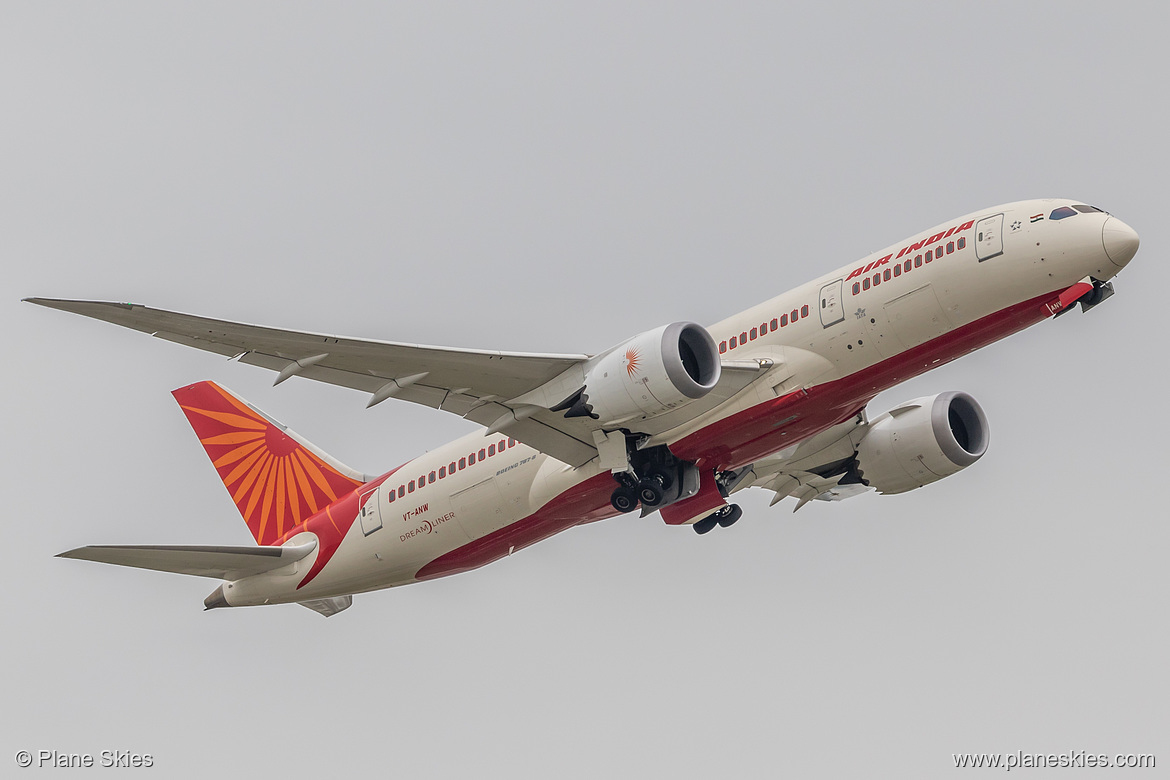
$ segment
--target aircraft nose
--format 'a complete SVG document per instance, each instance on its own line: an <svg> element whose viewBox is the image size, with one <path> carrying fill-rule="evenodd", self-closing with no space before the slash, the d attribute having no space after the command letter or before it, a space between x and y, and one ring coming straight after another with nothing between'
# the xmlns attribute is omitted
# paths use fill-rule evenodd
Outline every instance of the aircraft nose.
<svg viewBox="0 0 1170 780"><path fill-rule="evenodd" d="M1119 267L1124 267L1135 255L1138 249L1140 241L1138 234L1129 226L1115 217L1109 217L1102 226L1102 241L1105 252L1111 261Z"/></svg>

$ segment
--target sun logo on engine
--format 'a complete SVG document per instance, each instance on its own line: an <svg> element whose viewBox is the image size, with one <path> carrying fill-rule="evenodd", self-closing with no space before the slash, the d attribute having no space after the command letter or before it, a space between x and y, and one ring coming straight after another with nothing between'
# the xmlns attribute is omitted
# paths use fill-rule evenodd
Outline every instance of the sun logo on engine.
<svg viewBox="0 0 1170 780"><path fill-rule="evenodd" d="M628 348L625 354L627 375L632 378L636 374L640 364L640 352L635 348Z"/></svg>

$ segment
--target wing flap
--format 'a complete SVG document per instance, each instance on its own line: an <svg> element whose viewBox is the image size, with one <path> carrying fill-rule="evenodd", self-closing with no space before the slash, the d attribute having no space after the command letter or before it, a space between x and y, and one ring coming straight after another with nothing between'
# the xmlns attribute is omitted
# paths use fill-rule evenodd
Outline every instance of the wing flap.
<svg viewBox="0 0 1170 780"><path fill-rule="evenodd" d="M555 428L536 418L546 416L556 420L560 419L559 413L545 412L538 415L516 419L512 408L493 402L476 406L463 416L488 428L502 418L513 418L506 426L500 429L500 434L514 438L538 450L552 454L560 461L575 467L580 466L598 456L595 446L574 436L566 430ZM589 431L581 429L587 436Z"/></svg>
<svg viewBox="0 0 1170 780"><path fill-rule="evenodd" d="M219 579L235 580L281 568L304 558L317 548L316 541L301 545L277 547L190 546L137 545L133 546L87 546L60 553L55 557L85 560L123 566Z"/></svg>

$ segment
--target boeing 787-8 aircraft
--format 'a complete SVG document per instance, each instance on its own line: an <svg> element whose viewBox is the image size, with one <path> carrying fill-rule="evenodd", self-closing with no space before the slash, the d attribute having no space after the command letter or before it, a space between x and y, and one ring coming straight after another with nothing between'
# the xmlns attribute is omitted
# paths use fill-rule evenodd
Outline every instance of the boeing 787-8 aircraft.
<svg viewBox="0 0 1170 780"><path fill-rule="evenodd" d="M791 496L798 510L812 500L836 501L866 492L903 493L954 474L978 461L988 446L988 422L976 399L958 390L910 400L871 419L866 406L881 391L1080 304L1086 312L1113 294L1112 280L1136 254L1140 239L1131 227L1100 209L1074 200L1044 199L994 206L944 223L707 327L684 321L653 328L595 355L488 352L332 336L229 322L130 304L31 298L32 303L100 319L277 372L276 384L297 376L366 392L369 406L394 398L453 413L485 427L376 477L354 471L213 381L202 382L173 392L258 545L254 547L87 546L61 556L225 580L205 601L206 608L298 602L328 616L349 607L353 595L476 569L570 527L641 509L701 534L734 524L743 513L730 498L749 487L772 491L774 503Z"/></svg>

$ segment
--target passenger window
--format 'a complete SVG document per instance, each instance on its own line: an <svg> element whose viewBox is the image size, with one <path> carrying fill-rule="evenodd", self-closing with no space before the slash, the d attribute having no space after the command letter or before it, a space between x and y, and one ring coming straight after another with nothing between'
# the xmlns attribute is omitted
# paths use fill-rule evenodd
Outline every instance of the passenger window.
<svg viewBox="0 0 1170 780"><path fill-rule="evenodd" d="M750 338L751 340L755 340L758 336L758 332L757 328L752 328L750 334Z"/></svg>
<svg viewBox="0 0 1170 780"><path fill-rule="evenodd" d="M809 317L809 305L804 305L801 309L801 317Z"/></svg>
<svg viewBox="0 0 1170 780"><path fill-rule="evenodd" d="M864 290L868 290L871 285L870 277L866 277L863 281L862 286Z"/></svg>
<svg viewBox="0 0 1170 780"><path fill-rule="evenodd" d="M904 271L909 272L912 267L912 261L909 259L907 259L904 264Z"/></svg>
<svg viewBox="0 0 1170 780"><path fill-rule="evenodd" d="M883 271L883 280L888 282L891 278L891 270L887 269Z"/></svg>
<svg viewBox="0 0 1170 780"><path fill-rule="evenodd" d="M855 295L859 294L860 290L860 284L858 283L854 283L852 287L852 291L854 295Z"/></svg>
<svg viewBox="0 0 1170 780"><path fill-rule="evenodd" d="M933 250L928 250L925 254L925 262L928 263L932 262L933 256Z"/></svg>
<svg viewBox="0 0 1170 780"><path fill-rule="evenodd" d="M479 458L481 461L485 459L485 450L481 448L478 454Z"/></svg>
<svg viewBox="0 0 1170 780"><path fill-rule="evenodd" d="M881 281L881 273L875 273L872 278L873 285L876 286L880 285Z"/></svg>
<svg viewBox="0 0 1170 780"><path fill-rule="evenodd" d="M914 258L914 267L918 268L922 266L922 255L920 254Z"/></svg>
<svg viewBox="0 0 1170 780"><path fill-rule="evenodd" d="M463 470L466 466L467 465L466 460L466 458L460 458L458 464L458 466L459 470Z"/></svg>
<svg viewBox="0 0 1170 780"><path fill-rule="evenodd" d="M451 461L448 465L448 473L453 474L455 473L456 469L456 463Z"/></svg>
<svg viewBox="0 0 1170 780"><path fill-rule="evenodd" d="M405 490L404 486L399 486L397 493L399 497L403 497L405 494Z"/></svg>
<svg viewBox="0 0 1170 780"><path fill-rule="evenodd" d="M408 484L407 492L409 493L413 493L415 489L415 484L414 480L411 480Z"/></svg>
<svg viewBox="0 0 1170 780"><path fill-rule="evenodd" d="M729 344L725 341L721 341L719 347L719 351L721 354L726 352Z"/></svg>
<svg viewBox="0 0 1170 780"><path fill-rule="evenodd" d="M737 337L732 336L734 337L731 337L729 343L729 347L732 349L736 348L737 344Z"/></svg>
<svg viewBox="0 0 1170 780"><path fill-rule="evenodd" d="M766 335L768 331L768 326L766 322L761 324L759 332L761 336Z"/></svg>
<svg viewBox="0 0 1170 780"><path fill-rule="evenodd" d="M894 266L893 272L893 276L896 277L901 276L902 268L901 264L899 264Z"/></svg>
<svg viewBox="0 0 1170 780"><path fill-rule="evenodd" d="M771 321L770 326L772 331L773 331L777 330L778 326L778 320L774 318Z"/></svg>
<svg viewBox="0 0 1170 780"><path fill-rule="evenodd" d="M954 242L948 242L946 249L948 255L954 252L955 247Z"/></svg>
<svg viewBox="0 0 1170 780"><path fill-rule="evenodd" d="M396 499L396 495L395 491L391 490L388 494L388 502L393 503Z"/></svg>
<svg viewBox="0 0 1170 780"><path fill-rule="evenodd" d="M436 474L433 470L428 476L428 484L434 483L436 479Z"/></svg>
<svg viewBox="0 0 1170 780"><path fill-rule="evenodd" d="M788 316L789 315L785 314L780 317L780 323L782 327L787 325L788 323Z"/></svg>
<svg viewBox="0 0 1170 780"><path fill-rule="evenodd" d="M740 334L739 341L740 344L746 344L748 340L748 335L746 330Z"/></svg>
<svg viewBox="0 0 1170 780"><path fill-rule="evenodd" d="M473 466L476 462L476 455L473 451L468 457L468 464Z"/></svg>
<svg viewBox="0 0 1170 780"><path fill-rule="evenodd" d="M799 319L797 310L792 310L790 314L790 320L794 323Z"/></svg>
<svg viewBox="0 0 1170 780"><path fill-rule="evenodd" d="M1052 211L1049 218L1055 221L1074 216L1076 216L1078 212L1072 208L1066 206L1058 208Z"/></svg>
<svg viewBox="0 0 1170 780"><path fill-rule="evenodd" d="M488 456L495 456L496 452L495 444L491 444L487 449Z"/></svg>
<svg viewBox="0 0 1170 780"><path fill-rule="evenodd" d="M508 442L508 447L511 448L515 446L516 442L515 438L510 438L506 441Z"/></svg>
<svg viewBox="0 0 1170 780"><path fill-rule="evenodd" d="M439 479L441 479L445 478L446 474L446 466L442 466L439 470L438 475Z"/></svg>
<svg viewBox="0 0 1170 780"><path fill-rule="evenodd" d="M965 237L960 237L957 242L957 249L961 250L965 248L966 244L966 240Z"/></svg>

